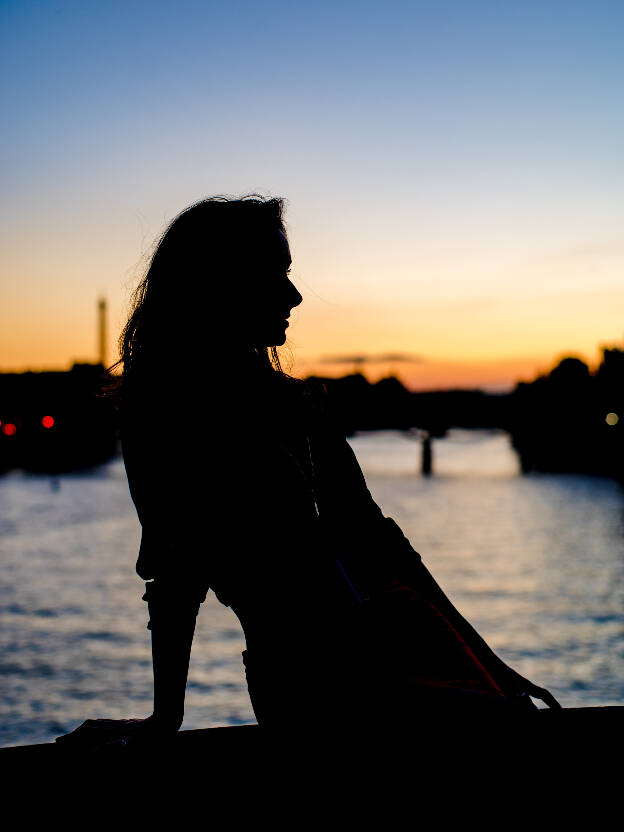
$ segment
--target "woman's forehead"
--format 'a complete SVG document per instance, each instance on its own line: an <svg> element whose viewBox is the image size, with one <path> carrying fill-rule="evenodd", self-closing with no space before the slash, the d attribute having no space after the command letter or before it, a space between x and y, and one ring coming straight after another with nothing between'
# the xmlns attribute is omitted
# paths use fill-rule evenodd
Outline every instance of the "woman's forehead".
<svg viewBox="0 0 624 832"><path fill-rule="evenodd" d="M289 266L291 262L291 254L287 238L281 230L277 229L273 229L267 233L264 233L255 240L247 250L250 257L259 256L265 261L270 261L271 265L276 264Z"/></svg>
<svg viewBox="0 0 624 832"><path fill-rule="evenodd" d="M292 258L288 241L283 231L279 230L278 229L277 234L278 238L281 252L284 259L290 263Z"/></svg>

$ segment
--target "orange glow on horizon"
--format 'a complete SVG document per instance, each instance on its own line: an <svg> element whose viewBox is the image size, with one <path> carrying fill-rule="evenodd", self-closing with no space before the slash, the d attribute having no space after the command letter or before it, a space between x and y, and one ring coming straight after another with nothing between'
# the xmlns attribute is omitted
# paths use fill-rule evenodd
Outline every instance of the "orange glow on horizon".
<svg viewBox="0 0 624 832"><path fill-rule="evenodd" d="M291 372L299 377L317 376L335 378L354 373L362 373L369 381L374 382L389 376L397 377L408 389L415 391L454 389L482 389L498 392L510 391L521 381L531 382L540 375L549 373L562 358L571 353L562 353L556 356L513 358L467 361L457 361L450 359L428 360L420 362L355 362L327 363L320 361L299 361L294 363ZM596 369L596 361L592 364L585 356L579 355L589 366L592 371Z"/></svg>

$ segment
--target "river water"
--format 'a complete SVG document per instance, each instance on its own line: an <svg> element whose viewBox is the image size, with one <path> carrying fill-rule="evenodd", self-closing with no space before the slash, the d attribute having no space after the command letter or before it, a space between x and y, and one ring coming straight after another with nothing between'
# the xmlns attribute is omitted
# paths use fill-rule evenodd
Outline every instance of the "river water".
<svg viewBox="0 0 624 832"><path fill-rule="evenodd" d="M548 687L565 706L624 704L624 490L612 480L578 475L520 475L516 457L505 433L456 430L434 444L434 477L419 475L419 444L397 432L361 434L351 440L373 495L385 513L395 518L454 603L504 659L538 684ZM2 570L0 589L0 746L49 741L91 717L145 716L150 712L152 690L150 646L142 584L134 572L140 532L120 458L91 472L51 477L13 472L0 479L0 523ZM240 657L244 644L236 617L210 594L199 616L189 676L185 729L254 722Z"/></svg>

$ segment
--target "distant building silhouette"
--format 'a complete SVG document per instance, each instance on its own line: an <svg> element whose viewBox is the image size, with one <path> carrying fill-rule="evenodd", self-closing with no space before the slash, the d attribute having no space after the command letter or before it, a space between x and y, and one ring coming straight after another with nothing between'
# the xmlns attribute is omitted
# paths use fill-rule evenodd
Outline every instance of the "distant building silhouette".
<svg viewBox="0 0 624 832"><path fill-rule="evenodd" d="M604 348L602 362L595 374L591 374L586 364L577 358L565 357L548 375L542 376L531 383L519 383L512 395L510 411L512 418L509 427L514 445L520 456L523 471L566 472L589 473L624 478L624 350L617 348Z"/></svg>
<svg viewBox="0 0 624 832"><path fill-rule="evenodd" d="M336 422L350 435L356 431L398 429L429 438L422 448L421 471L430 473L432 462L432 439L444 437L450 427L509 430L524 471L593 473L624 479L624 348L604 348L602 362L594 375L580 358L565 357L552 371L530 383L519 383L510 394L489 394L479 390L460 390L409 392L397 378L389 377L372 384L359 372L340 378L311 377L307 381L323 385L327 394L327 407ZM101 395L103 386L111 381L102 364L75 364L69 372L17 373L0 374L0 472L19 467L34 471L60 472L93 465L109 459L116 451L116 412L112 400ZM98 300L98 343L101 359L106 359L106 300Z"/></svg>
<svg viewBox="0 0 624 832"><path fill-rule="evenodd" d="M98 301L98 358L99 362L103 367L107 367L107 351L106 347L107 333L107 303L105 298L100 298Z"/></svg>
<svg viewBox="0 0 624 832"><path fill-rule="evenodd" d="M103 383L109 380L100 364L75 364L69 372L11 373L0 374L0 472L16 467L32 471L55 473L87 467L106 461L115 453L117 444L115 433L115 410L111 400L101 396Z"/></svg>

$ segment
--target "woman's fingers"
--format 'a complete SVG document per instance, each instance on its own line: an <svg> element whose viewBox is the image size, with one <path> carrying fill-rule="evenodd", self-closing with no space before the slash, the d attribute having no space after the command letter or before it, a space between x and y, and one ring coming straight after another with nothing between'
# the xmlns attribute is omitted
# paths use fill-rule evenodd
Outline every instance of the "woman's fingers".
<svg viewBox="0 0 624 832"><path fill-rule="evenodd" d="M84 722L71 733L56 738L57 743L78 750L100 753L115 752L128 747L141 747L156 743L169 741L177 733L177 729L152 718L142 719L131 718L118 720L106 719L91 719Z"/></svg>
<svg viewBox="0 0 624 832"><path fill-rule="evenodd" d="M547 689L542 688L532 685L528 692L532 696L541 700L550 708L555 709L561 709L562 707L560 703L555 698Z"/></svg>
<svg viewBox="0 0 624 832"><path fill-rule="evenodd" d="M542 699L550 708L557 709L562 709L562 705L556 700L554 696L547 691L545 691Z"/></svg>
<svg viewBox="0 0 624 832"><path fill-rule="evenodd" d="M510 676L514 681L516 687L520 692L524 692L535 698L539 699L545 703L549 708L556 709L561 709L562 707L552 694L546 689L538 686L529 680L521 676L518 672L507 666L507 670Z"/></svg>
<svg viewBox="0 0 624 832"><path fill-rule="evenodd" d="M62 744L91 745L101 745L121 737L125 734L130 732L145 721L140 719L123 719L119 720L107 719L88 719L70 733L56 738L56 742Z"/></svg>

